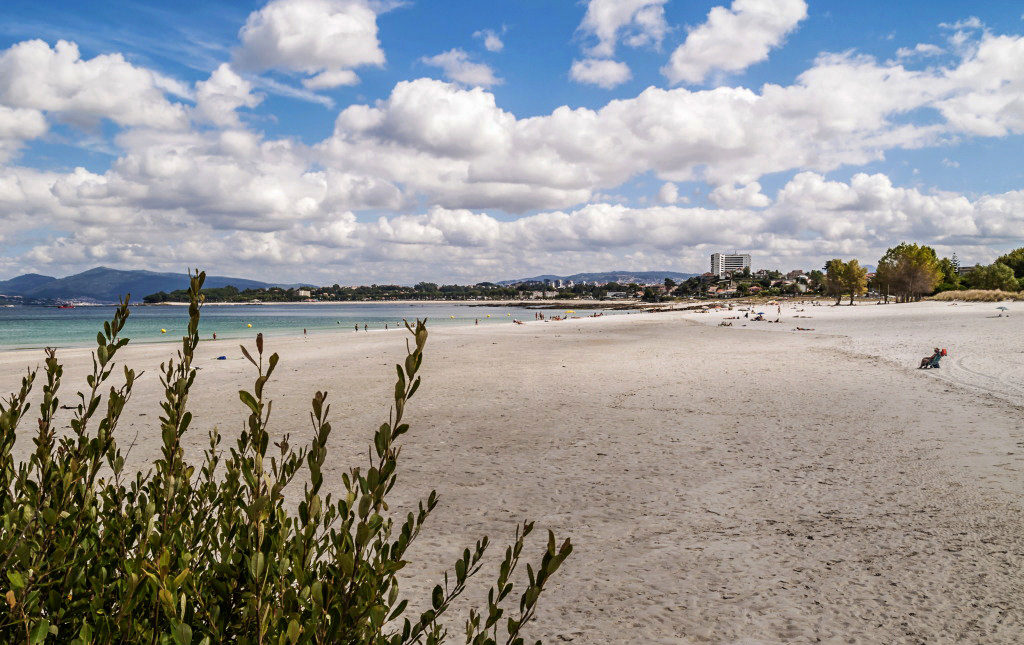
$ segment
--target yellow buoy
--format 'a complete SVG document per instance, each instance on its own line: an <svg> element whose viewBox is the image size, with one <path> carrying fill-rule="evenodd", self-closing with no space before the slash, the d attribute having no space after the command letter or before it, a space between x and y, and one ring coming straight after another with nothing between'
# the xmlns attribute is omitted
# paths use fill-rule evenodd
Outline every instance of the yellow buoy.
<svg viewBox="0 0 1024 645"><path fill-rule="evenodd" d="M160 333L166 333L167 331L167 330L162 328L160 331L162 332Z"/></svg>
<svg viewBox="0 0 1024 645"><path fill-rule="evenodd" d="M450 318L453 319L456 317L453 315L451 315Z"/></svg>
<svg viewBox="0 0 1024 645"><path fill-rule="evenodd" d="M247 324L248 329L249 328L252 328L252 324L250 323L251 324Z"/></svg>

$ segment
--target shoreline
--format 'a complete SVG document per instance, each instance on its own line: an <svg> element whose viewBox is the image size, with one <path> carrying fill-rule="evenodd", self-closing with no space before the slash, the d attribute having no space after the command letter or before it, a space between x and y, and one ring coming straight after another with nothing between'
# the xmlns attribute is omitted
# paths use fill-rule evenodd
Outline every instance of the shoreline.
<svg viewBox="0 0 1024 645"><path fill-rule="evenodd" d="M640 301L628 299L608 300L560 300L556 299L542 300L378 300L356 301L307 301L285 302L205 302L203 306L300 306L391 305L413 306L418 305L452 305L485 307L492 306L496 307L509 306L532 308L540 304L558 307L574 305L592 308L601 308L605 305L614 306L636 304ZM155 307L168 306L188 306L188 302L162 302L160 303L139 303L131 306ZM650 303L638 303L645 306ZM98 306L114 306L112 305L94 305Z"/></svg>
<svg viewBox="0 0 1024 645"><path fill-rule="evenodd" d="M303 340L303 335L291 330L271 328L263 330L259 329L228 331L216 331L219 337L215 340L204 334L200 339L200 345L209 346L213 344L226 342L230 343L252 338L261 332L266 338L289 341ZM494 318L482 324L474 323L475 319L486 321L484 317L455 318L453 322L446 321L439 325L431 325L431 330L451 328L482 327L491 330L514 324L511 317ZM30 347L0 345L0 356L8 352L22 353L43 350L49 346L59 350L90 350L95 349L94 337L89 336L89 340L78 343L29 346ZM328 326L319 327L309 327L307 337L324 337L334 334L339 339L351 337L356 333L351 327ZM150 346L164 346L181 342L181 335L168 333L159 337L148 337L139 341L129 335L131 347ZM397 332L407 332L401 325L396 324L388 329L375 328L357 331L359 335L366 334ZM550 322L563 322L571 320L594 319L592 315L583 315ZM521 321L524 325L543 321L528 319ZM96 323L96 331L102 330L102 320ZM608 314L608 316L621 316L621 313Z"/></svg>

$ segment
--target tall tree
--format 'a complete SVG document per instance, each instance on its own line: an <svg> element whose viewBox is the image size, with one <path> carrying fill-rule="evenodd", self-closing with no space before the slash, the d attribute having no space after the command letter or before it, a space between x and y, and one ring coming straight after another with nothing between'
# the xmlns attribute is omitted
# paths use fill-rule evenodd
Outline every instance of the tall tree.
<svg viewBox="0 0 1024 645"><path fill-rule="evenodd" d="M1010 252L998 258L995 263L1000 263L1005 265L1012 269L1016 278L1020 279L1024 278L1024 246Z"/></svg>
<svg viewBox="0 0 1024 645"><path fill-rule="evenodd" d="M861 295L867 291L867 270L859 265L859 260L853 259L844 264L841 276L842 286L843 290L850 295L850 305L853 305L855 295Z"/></svg>
<svg viewBox="0 0 1024 645"><path fill-rule="evenodd" d="M824 280L824 273L821 271L816 269L811 271L807 274L808 276L809 288L817 291L822 287Z"/></svg>
<svg viewBox="0 0 1024 645"><path fill-rule="evenodd" d="M958 270L958 264L949 258L942 258L938 263L938 267L942 274L939 290L950 290L958 288L960 283L960 278Z"/></svg>
<svg viewBox="0 0 1024 645"><path fill-rule="evenodd" d="M888 303L890 295L893 291L893 285L895 278L895 265L880 261L876 269L875 276L872 281L873 287L876 290L883 296L885 303Z"/></svg>
<svg viewBox="0 0 1024 645"><path fill-rule="evenodd" d="M1018 287L1018 282L1014 275L1013 269L1001 262L996 262L991 265L978 267L969 273L966 277L968 285L976 289L997 290L1016 291Z"/></svg>
<svg viewBox="0 0 1024 645"><path fill-rule="evenodd" d="M827 262L824 267L824 286L826 294L836 296L837 300L836 305L839 305L844 294L844 275L847 264L840 259L836 258Z"/></svg>
<svg viewBox="0 0 1024 645"><path fill-rule="evenodd" d="M933 248L923 245L902 243L888 250L879 261L876 273L876 281L881 288L894 292L900 302L920 299L923 295L932 293L942 276L937 256Z"/></svg>

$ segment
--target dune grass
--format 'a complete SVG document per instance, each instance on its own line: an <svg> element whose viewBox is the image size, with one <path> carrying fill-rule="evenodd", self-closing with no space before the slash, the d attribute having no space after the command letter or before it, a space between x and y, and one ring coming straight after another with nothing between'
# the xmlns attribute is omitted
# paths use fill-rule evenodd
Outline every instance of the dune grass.
<svg viewBox="0 0 1024 645"><path fill-rule="evenodd" d="M1007 300L1013 300L1020 301L1024 300L1024 292L1016 292L997 290L986 290L974 289L972 290L959 290L947 291L936 294L927 298L928 300L945 301L986 302L997 302Z"/></svg>

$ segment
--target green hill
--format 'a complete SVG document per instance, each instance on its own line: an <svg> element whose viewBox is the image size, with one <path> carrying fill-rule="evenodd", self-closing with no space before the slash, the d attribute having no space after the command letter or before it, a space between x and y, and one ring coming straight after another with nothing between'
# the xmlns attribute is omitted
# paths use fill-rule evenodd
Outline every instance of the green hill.
<svg viewBox="0 0 1024 645"><path fill-rule="evenodd" d="M188 280L186 273L163 273L141 270L120 270L103 267L99 267L59 279L35 274L25 274L0 283L0 293L10 296L20 296L29 300L77 300L104 303L116 302L123 294L131 293L134 301L141 302L142 296L161 291L169 292L187 286ZM220 276L207 276L205 286L210 287L234 286L240 289L269 287L265 282Z"/></svg>

